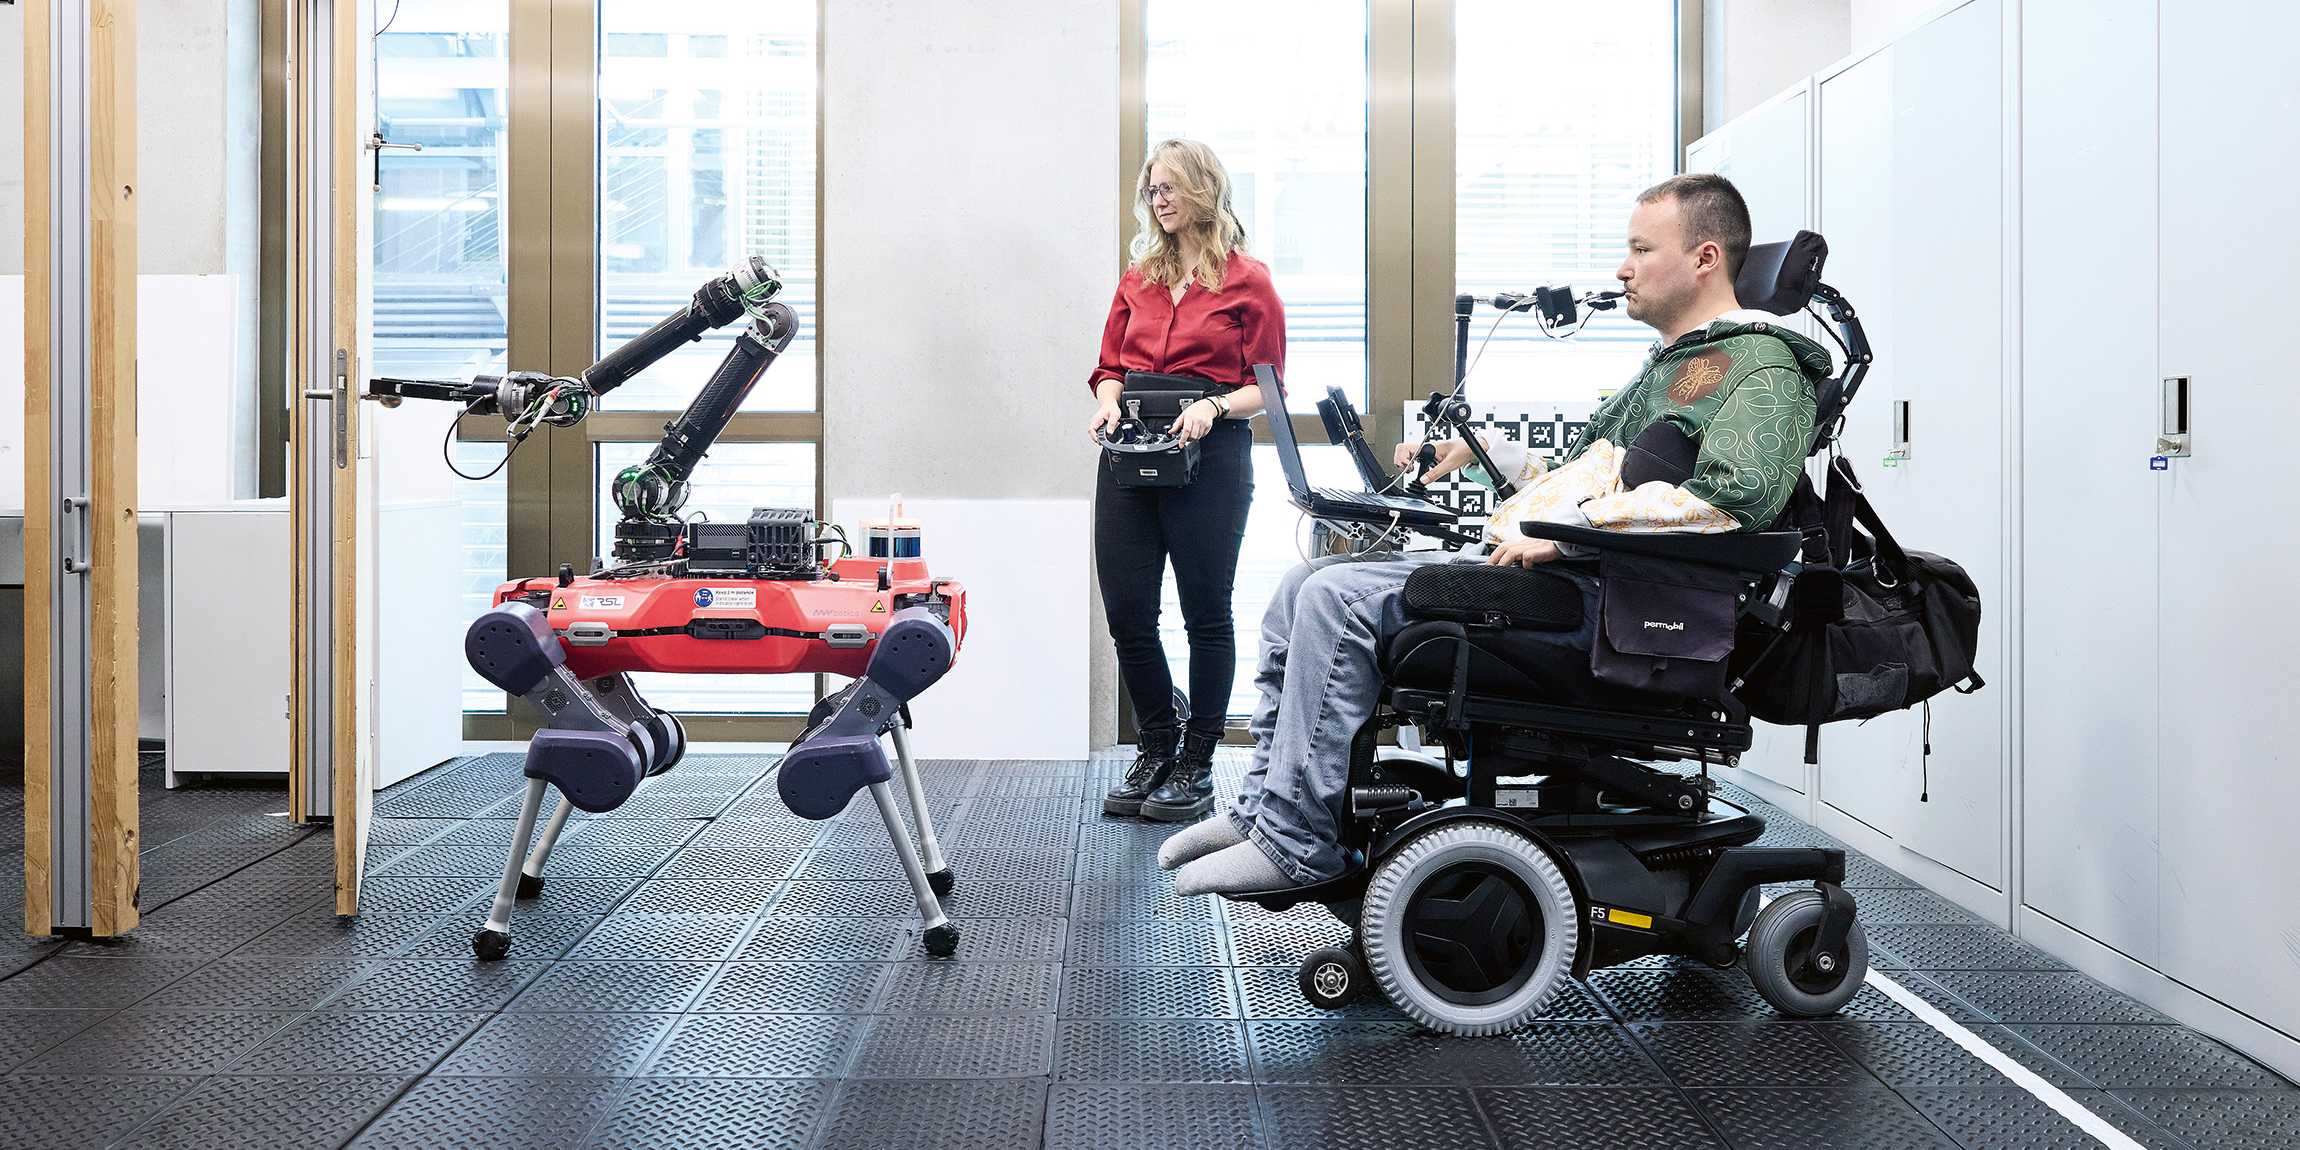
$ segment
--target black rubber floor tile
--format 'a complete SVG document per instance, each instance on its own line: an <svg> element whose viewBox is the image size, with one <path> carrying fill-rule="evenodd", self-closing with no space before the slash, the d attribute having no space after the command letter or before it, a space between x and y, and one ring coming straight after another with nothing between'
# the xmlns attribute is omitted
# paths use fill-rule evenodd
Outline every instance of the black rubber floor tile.
<svg viewBox="0 0 2300 1150"><path fill-rule="evenodd" d="M718 967L712 962L635 961L560 961L553 963L521 991L505 1009L515 1013L675 1013L688 1008Z"/></svg>
<svg viewBox="0 0 2300 1150"><path fill-rule="evenodd" d="M1881 888L1853 891L1859 920L1872 929L1880 925L1923 924L1949 924L1982 925L1980 917L1941 895L1919 888L1903 889Z"/></svg>
<svg viewBox="0 0 2300 1150"><path fill-rule="evenodd" d="M421 844L460 824L458 820L445 818L399 818L377 817L370 821L370 845L414 845Z"/></svg>
<svg viewBox="0 0 2300 1150"><path fill-rule="evenodd" d="M486 1017L479 1014L393 1014L369 1012L322 1012L304 1015L231 1066L228 1073L259 1075L375 1075L408 1076L424 1073Z"/></svg>
<svg viewBox="0 0 2300 1150"><path fill-rule="evenodd" d="M1220 923L1170 920L1075 922L1071 928L1067 960L1071 965L1104 967L1125 966L1225 966L1230 960L1223 927Z"/></svg>
<svg viewBox="0 0 2300 1150"><path fill-rule="evenodd" d="M419 847L376 869L374 873L377 877L443 877L480 879L501 878L506 862L506 848L501 845L478 843L440 843ZM555 852L553 858L555 864L559 854Z"/></svg>
<svg viewBox="0 0 2300 1150"><path fill-rule="evenodd" d="M516 961L537 961L561 957L605 919L593 915L529 913L513 911L509 957ZM440 921L430 931L406 946L399 958L470 958L473 954L471 938L483 924L485 912L477 910Z"/></svg>
<svg viewBox="0 0 2300 1150"><path fill-rule="evenodd" d="M1348 1088L1280 1087L1260 1090L1266 1146L1271 1150L1468 1150L1495 1145L1476 1109L1469 1090L1457 1088L1424 1088L1368 1087Z"/></svg>
<svg viewBox="0 0 2300 1150"><path fill-rule="evenodd" d="M891 958L899 943L909 945L909 924L892 919L784 918L770 916L761 919L736 948L733 959L751 961L870 961Z"/></svg>
<svg viewBox="0 0 2300 1150"><path fill-rule="evenodd" d="M350 1144L360 1150L436 1150L443 1147L486 1147L490 1150L564 1150L575 1146L609 1112L626 1087L622 1081L602 1078L432 1078L417 1082Z"/></svg>
<svg viewBox="0 0 2300 1150"><path fill-rule="evenodd" d="M970 919L953 921L959 936L955 959L964 962L1056 962L1064 957L1065 919L1043 918L1039 919ZM897 945L897 956L906 960L928 959L915 921L902 925L904 935Z"/></svg>
<svg viewBox="0 0 2300 1150"><path fill-rule="evenodd" d="M1049 1094L1044 1143L1046 1150L1137 1150L1142 1147L1199 1150L1259 1150L1255 1092L1251 1087L1203 1084L1173 1085L1066 1083L1055 1083Z"/></svg>
<svg viewBox="0 0 2300 1150"><path fill-rule="evenodd" d="M1634 1024L1631 1029L1668 1074L1684 1087L1874 1087L1878 1082L1858 1062L1828 1041L1816 1023L1782 1023L1683 1022Z"/></svg>
<svg viewBox="0 0 2300 1150"><path fill-rule="evenodd" d="M1076 843L1079 828L1076 823L1057 820L1035 821L992 821L967 817L949 836L944 845L954 851L974 851L996 849L1068 852Z"/></svg>
<svg viewBox="0 0 2300 1150"><path fill-rule="evenodd" d="M1854 890L1857 901L1865 888L1919 889L1922 885L1895 872L1864 855L1854 853L1847 856L1846 887Z"/></svg>
<svg viewBox="0 0 2300 1150"><path fill-rule="evenodd" d="M1791 1089L1691 1090L1689 1095L1737 1150L1902 1150L1906 1148L1954 1150L1955 1144L1896 1094L1884 1089L1835 1089L1808 1087Z"/></svg>
<svg viewBox="0 0 2300 1150"><path fill-rule="evenodd" d="M2086 1131L2023 1089L2001 1085L1977 1089L1908 1089L1900 1093L1924 1115L1967 1150L1999 1150L2013 1146L2022 1150L2096 1150L2102 1144ZM2184 1150L2179 1143L2155 1124L2128 1111L2104 1091L2074 1090L2065 1092L2077 1103L2150 1150ZM2278 1141L2257 1143L2259 1147L2291 1145L2287 1129ZM2215 1140L2199 1143L2208 1146L2238 1145Z"/></svg>
<svg viewBox="0 0 2300 1150"><path fill-rule="evenodd" d="M708 848L771 849L793 851L809 846L819 833L821 824L793 818L786 811L784 819L744 820L724 816L714 820L686 845L682 853Z"/></svg>
<svg viewBox="0 0 2300 1150"><path fill-rule="evenodd" d="M517 901L514 915L533 914L599 916L614 910L643 881L632 877L610 878L578 878L554 875L547 878L544 887L534 898ZM483 917L492 906L495 888L491 884L484 898L474 904L472 909L474 916Z"/></svg>
<svg viewBox="0 0 2300 1150"><path fill-rule="evenodd" d="M329 906L299 913L232 952L237 957L277 955L282 956L348 958L381 958L397 953L444 920L439 915L367 913L355 919L339 919Z"/></svg>
<svg viewBox="0 0 2300 1150"><path fill-rule="evenodd" d="M589 846L663 846L678 847L690 841L706 824L699 818L652 819L635 817L621 818L622 809L612 815L597 818L587 823L579 842Z"/></svg>
<svg viewBox="0 0 2300 1150"><path fill-rule="evenodd" d="M701 819L715 816L728 808L733 801L730 796L719 794L653 792L643 789L622 806L599 815L599 821Z"/></svg>
<svg viewBox="0 0 2300 1150"><path fill-rule="evenodd" d="M566 954L567 958L579 960L712 960L725 958L752 926L749 917L736 915L671 915L618 913L605 919Z"/></svg>
<svg viewBox="0 0 2300 1150"><path fill-rule="evenodd" d="M291 1022L295 1016L283 1013L203 1011L161 1012L131 1011L118 1014L85 1029L29 1061L23 1068L27 1072L65 1074L207 1074L217 1071Z"/></svg>
<svg viewBox="0 0 2300 1150"><path fill-rule="evenodd" d="M484 846L496 848L496 857L500 861L516 836L518 821L514 818L481 818L454 823L451 828L428 845ZM579 821L570 821L564 830L560 842L570 842L582 834L587 824ZM540 830L532 831L526 845L529 850L540 835Z"/></svg>
<svg viewBox="0 0 2300 1150"><path fill-rule="evenodd" d="M1056 1038L1055 1074L1063 1082L1142 1083L1251 1082L1241 1024L1235 1022L1207 1021L1113 1020L1067 1021L1060 1022Z"/></svg>
<svg viewBox="0 0 2300 1150"><path fill-rule="evenodd" d="M546 870L549 876L598 877L642 877L653 874L677 849L670 846L639 846L591 845L579 840L553 852ZM492 873L499 878L503 870L499 858Z"/></svg>
<svg viewBox="0 0 2300 1150"><path fill-rule="evenodd" d="M441 915L458 909L492 894L494 883L482 878L397 878L380 876L366 879L360 886L360 909L363 914L396 914Z"/></svg>
<svg viewBox="0 0 2300 1150"><path fill-rule="evenodd" d="M1056 783L1066 785L1070 788L1048 796L1007 796L981 795L969 800L967 815L969 821L1016 823L1067 821L1077 804L1072 796L1078 794L1077 783L1058 779Z"/></svg>
<svg viewBox="0 0 2300 1150"><path fill-rule="evenodd" d="M527 1077L627 1076L635 1073L675 1021L675 1016L647 1014L576 1015L523 1013L498 1015L461 1043L436 1071L450 1076Z"/></svg>
<svg viewBox="0 0 2300 1150"><path fill-rule="evenodd" d="M1896 1088L1964 1088L1997 1086L2005 1083L2003 1074L1983 1059L1968 1052L1946 1034L1922 1022L1896 1023L1843 1022L1816 1024L1830 1043L1847 1053L1885 1083ZM1967 1028L2055 1086L2084 1087L2085 1081L2001 1028L1974 1023Z"/></svg>
<svg viewBox="0 0 2300 1150"><path fill-rule="evenodd" d="M243 912L217 911L193 913L171 906L145 916L142 923L126 936L112 939L73 941L62 951L65 957L129 958L176 957L209 960L230 952L286 917L282 908L258 917Z"/></svg>
<svg viewBox="0 0 2300 1150"><path fill-rule="evenodd" d="M1052 963L955 962L927 960L894 964L871 1009L888 1014L934 1014L1045 1013L1056 1009L1060 967Z"/></svg>
<svg viewBox="0 0 2300 1150"><path fill-rule="evenodd" d="M882 975L881 964L845 962L816 963L734 962L723 964L716 977L689 1010L695 1013L777 1013L828 1014L859 1013L869 1010Z"/></svg>
<svg viewBox="0 0 2300 1150"><path fill-rule="evenodd" d="M1863 995L1878 992L1873 980L1880 978L1889 979L1953 1020L1967 1024L1994 1022L1991 1018L1934 980L1944 972L1894 971L1888 973L1871 968L1872 984L1864 988ZM1892 1017L1867 1019L1874 1021L1892 1021ZM1903 1010L1895 1017L1914 1017Z"/></svg>
<svg viewBox="0 0 2300 1150"><path fill-rule="evenodd" d="M663 879L714 879L737 878L780 879L788 877L804 858L804 851L796 848L764 846L724 846L702 847L690 846L676 854L656 875Z"/></svg>
<svg viewBox="0 0 2300 1150"><path fill-rule="evenodd" d="M2140 1025L2027 1025L2009 1028L2059 1059L2094 1084L2111 1090L2130 1089L2222 1090L2281 1089L2289 1085L2285 1080L2242 1055L2204 1035L2179 1027Z"/></svg>
<svg viewBox="0 0 2300 1150"><path fill-rule="evenodd" d="M1072 888L1070 914L1074 922L1116 920L1188 920L1209 921L1219 918L1215 896L1182 896L1176 893L1171 883L1076 883Z"/></svg>
<svg viewBox="0 0 2300 1150"><path fill-rule="evenodd" d="M1059 882L1024 882L978 881L956 870L961 864L954 860L951 864L960 879L952 893L940 900L945 913L955 919L982 918L1034 918L1061 917L1068 913L1070 884Z"/></svg>
<svg viewBox="0 0 2300 1150"><path fill-rule="evenodd" d="M983 780L976 794L980 799L1049 797L1068 799L1080 794L1085 784L1084 778L1040 775L1002 775Z"/></svg>
<svg viewBox="0 0 2300 1150"><path fill-rule="evenodd" d="M916 897L907 881L848 879L801 879L789 881L767 915L774 918L891 918L916 917L919 911Z"/></svg>
<svg viewBox="0 0 2300 1150"><path fill-rule="evenodd" d="M105 1010L7 1011L0 1011L0 1074L10 1071L113 1014Z"/></svg>
<svg viewBox="0 0 2300 1150"><path fill-rule="evenodd" d="M1051 1072L1054 1016L1046 1014L1005 1016L876 1016L859 1043L850 1077L914 1080L1043 1077Z"/></svg>
<svg viewBox="0 0 2300 1150"><path fill-rule="evenodd" d="M2077 972L1931 971L1928 977L2002 1023L2171 1024L2172 1019Z"/></svg>
<svg viewBox="0 0 2300 1150"><path fill-rule="evenodd" d="M690 1015L682 1018L643 1070L650 1077L773 1078L834 1078L840 1076L850 1060L863 1020L851 1017L820 1015Z"/></svg>
<svg viewBox="0 0 2300 1150"><path fill-rule="evenodd" d="M165 1147L174 1150L295 1150L338 1145L355 1133L399 1093L406 1080L395 1077L224 1077L209 1078L117 1145L126 1148Z"/></svg>
<svg viewBox="0 0 2300 1150"><path fill-rule="evenodd" d="M1591 973L1589 984L1621 1018L1631 1021L1789 1021L1766 1003L1742 969L1717 970L1700 965L1682 965L1665 969L1608 969ZM1914 1017L1874 987L1863 987L1840 1016L1878 1020L1910 1020Z"/></svg>
<svg viewBox="0 0 2300 1150"><path fill-rule="evenodd" d="M20 1074L0 1077L0 1150L53 1150L57 1148L106 1146L191 1089L200 1081L191 1076L137 1077Z"/></svg>
<svg viewBox="0 0 2300 1150"><path fill-rule="evenodd" d="M1312 1020L1402 1022L1409 1021L1377 991L1370 990L1341 1010L1327 1011L1310 1004L1300 991L1298 966L1268 967L1238 967L1237 972L1241 991L1244 1017L1250 1020Z"/></svg>
<svg viewBox="0 0 2300 1150"><path fill-rule="evenodd" d="M198 959L176 957L158 958L79 958L57 955L0 982L0 1009L120 1009L139 1002L202 965Z"/></svg>
<svg viewBox="0 0 2300 1150"><path fill-rule="evenodd" d="M1705 1147L1723 1148L1690 1105L1676 1091L1655 1089L1538 1089L1484 1088L1476 1095L1504 1150L1688 1150Z"/></svg>
<svg viewBox="0 0 2300 1150"><path fill-rule="evenodd" d="M456 959L400 959L377 963L358 981L325 1002L324 1009L407 1012L471 1012L499 1010L545 967L539 962L515 961L482 963L472 958Z"/></svg>
<svg viewBox="0 0 2300 1150"><path fill-rule="evenodd" d="M616 914L671 914L754 915L764 909L775 897L777 882L768 879L730 878L726 879L650 879L639 885L617 909Z"/></svg>
<svg viewBox="0 0 2300 1150"><path fill-rule="evenodd" d="M1172 882L1172 873L1159 870L1156 847L1144 847L1139 849L1081 848L1077 853L1073 870L1073 881L1084 883L1143 883ZM1100 799L1088 800L1098 806Z"/></svg>
<svg viewBox="0 0 2300 1150"><path fill-rule="evenodd" d="M1045 1118L1046 1084L1042 1082L850 1081L841 1085L831 1116L823 1126L822 1150L884 1150L889 1147L936 1147L945 1150L1009 1150L1040 1145Z"/></svg>
<svg viewBox="0 0 2300 1150"><path fill-rule="evenodd" d="M1432 1034L1411 1023L1256 1021L1247 1024L1258 1080L1268 1083L1581 1086L1660 1085L1663 1081L1652 1063L1617 1024L1539 1023L1506 1035L1472 1038Z"/></svg>
<svg viewBox="0 0 2300 1150"><path fill-rule="evenodd" d="M1071 967L1064 973L1060 1007L1062 1018L1236 1019L1240 1014L1229 971L1220 967L1137 967L1103 968Z"/></svg>
<svg viewBox="0 0 2300 1150"><path fill-rule="evenodd" d="M2285 1088L2255 1091L2213 1090L2132 1090L2117 1090L2117 1096L2156 1125L2200 1147L2231 1150L2287 1150L2300 1142L2300 1091Z"/></svg>
<svg viewBox="0 0 2300 1150"><path fill-rule="evenodd" d="M1911 969L1925 971L1958 970L2069 970L2064 962L1993 927L1984 925L1905 924L1868 927L1872 951L1872 965L1885 970Z"/></svg>
<svg viewBox="0 0 2300 1150"><path fill-rule="evenodd" d="M1318 948L1347 944L1352 935L1351 928L1328 914L1321 913L1313 916L1290 916L1229 922L1231 945L1239 965L1293 965Z"/></svg>
<svg viewBox="0 0 2300 1150"><path fill-rule="evenodd" d="M788 1080L648 1079L635 1083L611 1116L594 1131L586 1146L609 1150L794 1150L809 1146L832 1101L834 1083Z"/></svg>

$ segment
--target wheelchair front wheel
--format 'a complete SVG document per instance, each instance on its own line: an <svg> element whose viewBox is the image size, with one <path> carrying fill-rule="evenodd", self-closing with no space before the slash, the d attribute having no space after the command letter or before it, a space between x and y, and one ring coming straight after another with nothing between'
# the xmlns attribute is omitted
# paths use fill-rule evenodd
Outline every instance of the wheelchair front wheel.
<svg viewBox="0 0 2300 1150"><path fill-rule="evenodd" d="M1857 920L1851 925L1841 953L1811 957L1808 952L1821 927L1825 904L1820 892L1805 889L1774 900L1759 912L1749 932L1744 959L1751 981L1762 997L1782 1014L1803 1019L1834 1015L1857 995L1868 971L1869 959L1865 931Z"/></svg>
<svg viewBox="0 0 2300 1150"><path fill-rule="evenodd" d="M1359 937L1372 981L1399 1010L1431 1030L1464 1035L1489 1035L1514 1029L1539 1014L1573 966L1580 925L1578 905L1557 860L1531 837L1497 822L1476 820L1447 823L1415 836L1377 864L1363 897Z"/></svg>
<svg viewBox="0 0 2300 1150"><path fill-rule="evenodd" d="M1362 996L1368 982L1368 976L1363 962L1354 951L1345 947L1324 947L1312 952L1302 960L1298 974L1298 983L1306 1001L1322 1010L1332 1011L1343 1009Z"/></svg>

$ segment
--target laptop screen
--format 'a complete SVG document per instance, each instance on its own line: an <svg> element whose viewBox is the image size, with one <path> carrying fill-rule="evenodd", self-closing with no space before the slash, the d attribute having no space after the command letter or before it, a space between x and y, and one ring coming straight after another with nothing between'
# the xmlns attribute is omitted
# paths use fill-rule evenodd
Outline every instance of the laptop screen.
<svg viewBox="0 0 2300 1150"><path fill-rule="evenodd" d="M1252 369L1261 391L1265 410L1269 417L1273 444L1291 492L1300 497L1306 497L1310 489L1286 407L1283 386L1270 364L1255 364Z"/></svg>

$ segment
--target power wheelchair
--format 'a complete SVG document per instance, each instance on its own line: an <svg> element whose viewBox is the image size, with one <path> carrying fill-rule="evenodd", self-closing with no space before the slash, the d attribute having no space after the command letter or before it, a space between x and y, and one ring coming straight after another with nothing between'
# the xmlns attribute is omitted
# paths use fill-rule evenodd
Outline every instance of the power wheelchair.
<svg viewBox="0 0 2300 1150"><path fill-rule="evenodd" d="M1525 639L1528 626L1570 630L1585 610L1578 586L1542 569L1510 569L1484 620L1415 618L1380 653L1385 682L1381 704L1354 740L1341 844L1355 865L1343 876L1317 884L1229 896L1277 911L1317 902L1354 929L1349 944L1312 952L1300 965L1300 988L1313 1005L1335 1010L1374 988L1426 1029L1461 1034L1497 1034L1536 1018L1564 978L1654 955L1686 955L1722 969L1741 962L1759 993L1780 1012L1804 1018L1834 1014L1856 995L1868 968L1868 949L1839 849L1752 846L1765 832L1764 819L1719 797L1709 769L1735 766L1752 741L1748 713L1727 688L1715 698L1670 697L1595 682L1586 652ZM1736 651L1731 666L1788 625L1787 598L1804 542L1799 530L1717 535L1633 535L1527 522L1525 534L1643 563L1658 562L1730 590L1733 617L1715 639ZM1813 455L1827 449L1872 357L1853 308L1819 279L1827 248L1818 235L1801 232L1792 242L1752 246L1736 285L1743 306L1789 316L1815 303L1827 309L1844 354L1836 375L1817 387ZM1384 730L1414 729L1442 758L1376 746ZM1811 883L1811 887L1762 902L1766 884Z"/></svg>

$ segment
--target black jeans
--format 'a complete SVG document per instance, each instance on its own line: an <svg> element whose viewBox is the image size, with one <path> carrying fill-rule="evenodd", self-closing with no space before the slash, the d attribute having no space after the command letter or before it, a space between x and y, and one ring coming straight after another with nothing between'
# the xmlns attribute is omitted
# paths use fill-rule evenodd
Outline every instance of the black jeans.
<svg viewBox="0 0 2300 1150"><path fill-rule="evenodd" d="M1170 731L1178 725L1172 701L1173 682L1158 632L1164 569L1171 558L1189 646L1189 731L1218 737L1223 730L1236 666L1231 594L1252 494L1252 435L1248 421L1223 419L1202 442L1199 472L1193 484L1178 488L1119 487L1107 462L1098 463L1095 540L1098 581L1122 676L1140 732Z"/></svg>

